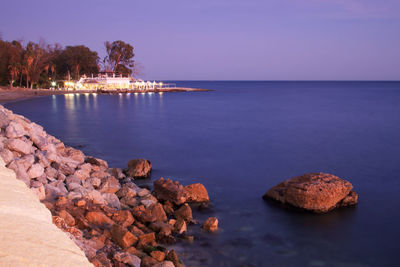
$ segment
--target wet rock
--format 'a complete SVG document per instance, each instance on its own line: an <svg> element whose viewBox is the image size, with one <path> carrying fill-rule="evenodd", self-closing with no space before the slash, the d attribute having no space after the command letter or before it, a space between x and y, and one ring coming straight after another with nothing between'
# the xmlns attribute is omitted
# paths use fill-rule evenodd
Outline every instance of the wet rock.
<svg viewBox="0 0 400 267"><path fill-rule="evenodd" d="M310 173L287 180L270 189L264 196L264 198L271 198L277 201L288 204L303 209L319 213L324 213L341 206L353 205L357 203L357 195L353 190L352 192L353 187L351 183L331 174L319 173Z"/></svg>
<svg viewBox="0 0 400 267"><path fill-rule="evenodd" d="M179 182L174 182L169 179L165 180L164 178L160 178L160 179L154 182L154 192L156 196L159 200L168 201L175 203L176 205L180 205L186 202L188 196L186 191L183 186L178 183Z"/></svg>
<svg viewBox="0 0 400 267"><path fill-rule="evenodd" d="M152 169L150 161L149 161L145 159L133 159L128 162L128 166L125 170L126 175L130 177L136 178L147 178L150 176L151 170Z"/></svg>
<svg viewBox="0 0 400 267"><path fill-rule="evenodd" d="M174 217L179 220L180 219L182 219L188 222L191 222L193 218L192 215L192 210L189 205L185 203L185 204L180 207L179 209L174 212Z"/></svg>
<svg viewBox="0 0 400 267"><path fill-rule="evenodd" d="M44 173L44 169L42 165L38 163L34 164L33 164L28 171L28 174L31 180L32 179L40 176Z"/></svg>
<svg viewBox="0 0 400 267"><path fill-rule="evenodd" d="M198 183L194 184L188 185L184 187L188 195L187 201L190 202L207 202L209 201L209 197L208 193L206 189L203 184Z"/></svg>
<svg viewBox="0 0 400 267"><path fill-rule="evenodd" d="M119 182L115 177L111 176L107 178L106 178L103 182L101 186L99 191L103 193L116 193L119 189L120 191L121 186Z"/></svg>
<svg viewBox="0 0 400 267"><path fill-rule="evenodd" d="M138 240L138 238L131 233L125 228L117 224L114 224L111 228L111 236L114 241L121 247L123 248L127 248L135 244Z"/></svg>
<svg viewBox="0 0 400 267"><path fill-rule="evenodd" d="M23 141L19 139L9 139L4 142L5 143L5 147L12 151L14 151L27 155L27 154L31 154L33 151L32 143L27 141Z"/></svg>
<svg viewBox="0 0 400 267"><path fill-rule="evenodd" d="M174 225L174 232L178 234L182 234L186 232L187 232L187 225L185 221L185 220L182 219L178 219Z"/></svg>
<svg viewBox="0 0 400 267"><path fill-rule="evenodd" d="M173 227L169 224L161 221L157 221L153 223L148 227L154 231L159 233L161 237L162 236L167 236L171 235Z"/></svg>
<svg viewBox="0 0 400 267"><path fill-rule="evenodd" d="M102 212L98 211L89 211L86 215L86 220L90 223L94 225L105 227L108 227L114 224L115 223Z"/></svg>
<svg viewBox="0 0 400 267"><path fill-rule="evenodd" d="M214 232L218 230L218 219L214 217L210 217L203 223L202 228L203 229L206 231L210 232Z"/></svg>

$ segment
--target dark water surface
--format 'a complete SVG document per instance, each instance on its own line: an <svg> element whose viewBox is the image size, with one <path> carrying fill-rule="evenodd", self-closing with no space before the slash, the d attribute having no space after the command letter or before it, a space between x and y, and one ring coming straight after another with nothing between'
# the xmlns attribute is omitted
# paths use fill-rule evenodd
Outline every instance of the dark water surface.
<svg viewBox="0 0 400 267"><path fill-rule="evenodd" d="M152 181L162 176L177 179L184 184L200 182L206 186L212 200L212 207L208 212L195 214L200 221L212 215L220 219L220 232L214 235L201 233L198 225L191 228L197 239L193 244L184 243L176 248L184 254L183 258L187 266L399 266L400 212L400 82L177 82L183 86L216 89L212 92L114 95L73 95L45 97L6 104L9 108L44 126L47 131L70 145L80 148L87 154L106 159L111 166L124 167L129 159L141 157L151 159L153 166ZM261 197L267 189L285 179L305 173L319 171L328 172L351 181L360 196L357 207L337 210L325 215L316 215L284 209L273 203L263 201Z"/></svg>

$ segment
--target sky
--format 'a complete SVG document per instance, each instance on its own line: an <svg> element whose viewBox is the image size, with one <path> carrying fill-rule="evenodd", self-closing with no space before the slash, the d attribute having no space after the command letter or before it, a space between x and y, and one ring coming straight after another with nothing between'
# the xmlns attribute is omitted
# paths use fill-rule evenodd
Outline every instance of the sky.
<svg viewBox="0 0 400 267"><path fill-rule="evenodd" d="M203 0L199 1L181 0L67 0L6 0L1 2L0 17L0 32L3 40L39 41L42 37L48 43L59 43L63 45L85 45L98 52L101 57L105 56L104 41L124 40L135 47L135 57L141 78L161 80L400 80L400 0Z"/></svg>

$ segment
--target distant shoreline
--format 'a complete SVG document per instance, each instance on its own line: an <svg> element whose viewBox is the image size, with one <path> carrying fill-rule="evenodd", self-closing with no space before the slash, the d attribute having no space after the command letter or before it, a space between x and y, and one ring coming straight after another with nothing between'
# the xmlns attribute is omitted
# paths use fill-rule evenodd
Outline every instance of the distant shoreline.
<svg viewBox="0 0 400 267"><path fill-rule="evenodd" d="M125 89L115 90L102 90L98 91L92 90L61 90L39 89L13 88L13 89L7 88L9 89L0 88L0 104L16 101L29 99L38 97L43 96L57 95L89 93L106 94L132 93L149 93L172 92L186 92L209 91L213 91L208 89L189 88L179 87L175 87L173 88L169 88L153 90L145 90L147 91L139 90L129 90Z"/></svg>

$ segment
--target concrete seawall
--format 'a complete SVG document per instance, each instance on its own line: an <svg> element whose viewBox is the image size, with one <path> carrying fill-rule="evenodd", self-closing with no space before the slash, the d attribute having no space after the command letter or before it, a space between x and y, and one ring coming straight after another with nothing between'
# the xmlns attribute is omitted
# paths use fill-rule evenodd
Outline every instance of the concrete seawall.
<svg viewBox="0 0 400 267"><path fill-rule="evenodd" d="M6 167L2 158L0 156L0 266L92 266L87 259L84 254L66 234L52 223L52 217L50 211L40 202L35 194L26 186L24 182L17 180L14 172Z"/></svg>

